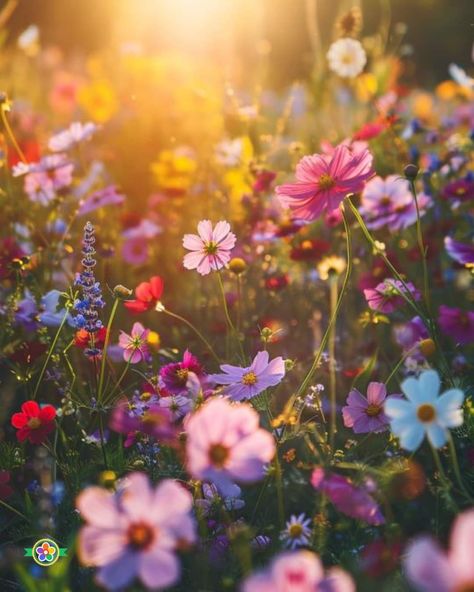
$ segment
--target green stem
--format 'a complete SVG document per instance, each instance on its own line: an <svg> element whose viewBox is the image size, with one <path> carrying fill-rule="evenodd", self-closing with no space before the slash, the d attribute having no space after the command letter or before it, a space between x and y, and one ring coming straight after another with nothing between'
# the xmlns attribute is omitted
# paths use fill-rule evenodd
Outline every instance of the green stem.
<svg viewBox="0 0 474 592"><path fill-rule="evenodd" d="M103 411L99 410L99 427L101 446L102 453L105 467L106 471L108 468L108 461L106 451L105 442L105 438L102 412Z"/></svg>
<svg viewBox="0 0 474 592"><path fill-rule="evenodd" d="M215 352L215 351L208 341L200 331L189 321L185 318L177 314L172 312L167 309L164 309L163 312L169 316L181 321L189 327L199 338L206 346L209 351L217 363L220 366L220 360Z"/></svg>
<svg viewBox="0 0 474 592"><path fill-rule="evenodd" d="M331 450L334 450L334 444L337 426L336 378L336 361L335 357L336 337L336 322L331 327L329 334L329 371L330 403L330 412L329 441ZM338 296L337 283L338 278L336 274L331 275L329 280L330 296L330 314L333 315L336 309Z"/></svg>
<svg viewBox="0 0 474 592"><path fill-rule="evenodd" d="M102 356L100 374L98 389L97 398L98 402L101 401L105 372L108 345L109 345L111 329L114 318L118 307L119 300L117 297L114 301L110 316L108 321Z"/></svg>
<svg viewBox="0 0 474 592"><path fill-rule="evenodd" d="M28 162L24 154L19 146L6 116L5 109L0 106L1 116L2 121L9 137L14 147L21 159L23 163L28 164Z"/></svg>
<svg viewBox="0 0 474 592"><path fill-rule="evenodd" d="M104 404L109 403L111 400L116 391L120 386L120 385L124 378L130 366L130 361L127 361L127 362L119 378L115 384L111 391L107 397L105 397Z"/></svg>
<svg viewBox="0 0 474 592"><path fill-rule="evenodd" d="M34 390L32 397L33 401L35 399L40 385L42 381L45 372L50 359L57 343L60 334L66 322L69 313L66 311L56 333L41 371Z"/></svg>
<svg viewBox="0 0 474 592"><path fill-rule="evenodd" d="M223 303L224 311L229 330L232 334L237 342L242 359L243 363L245 360L245 356L239 334L238 333L234 325L229 312L226 298L225 291L220 272L217 273L219 287L221 292Z"/></svg>
<svg viewBox="0 0 474 592"><path fill-rule="evenodd" d="M22 513L18 510L13 507L6 502L0 499L0 505L13 512L27 521L28 521L28 518Z"/></svg>
<svg viewBox="0 0 474 592"><path fill-rule="evenodd" d="M449 434L448 442L454 473L458 484L460 488L468 500L472 503L474 503L474 500L464 484L461 474L455 446L454 441L451 434Z"/></svg>
<svg viewBox="0 0 474 592"><path fill-rule="evenodd" d="M429 286L428 270L427 266L426 249L424 245L422 230L421 225L421 220L419 207L415 185L413 180L410 180L410 186L414 199L416 208L417 218L416 222L417 240L420 253L422 259L423 271L424 299L429 316L431 317L431 302Z"/></svg>
<svg viewBox="0 0 474 592"><path fill-rule="evenodd" d="M283 492L283 488L282 471L277 449L275 456L274 464L275 470L275 479L277 494L278 513L280 528L283 529L285 525L285 513Z"/></svg>

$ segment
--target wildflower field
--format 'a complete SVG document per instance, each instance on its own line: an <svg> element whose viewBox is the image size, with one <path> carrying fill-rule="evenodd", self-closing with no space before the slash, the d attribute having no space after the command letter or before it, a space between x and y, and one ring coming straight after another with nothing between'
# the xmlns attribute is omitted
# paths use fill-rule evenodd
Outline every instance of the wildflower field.
<svg viewBox="0 0 474 592"><path fill-rule="evenodd" d="M368 31L360 2L338 2L330 22L321 23L318 0L288 3L288 15L302 5L309 49L306 75L275 87L265 76L273 45L255 29L255 60L243 69L231 46L232 15L238 1L136 0L122 16L122 32L100 49L70 52L43 40L41 26L30 25L18 35L10 25L19 1L7 0L0 7L0 591L60 592L168 590L206 592L474 592L474 82L473 53L459 63L448 56L443 78L429 85L412 74L418 57L403 42L407 27L390 19L390 2L380 2L379 19ZM147 46L132 30L132 16L147 7L141 19L159 18L152 7L172 7L175 21L217 40L210 55ZM260 1L247 5L249 22L256 23ZM446 35L472 36L472 29L447 31Z"/></svg>

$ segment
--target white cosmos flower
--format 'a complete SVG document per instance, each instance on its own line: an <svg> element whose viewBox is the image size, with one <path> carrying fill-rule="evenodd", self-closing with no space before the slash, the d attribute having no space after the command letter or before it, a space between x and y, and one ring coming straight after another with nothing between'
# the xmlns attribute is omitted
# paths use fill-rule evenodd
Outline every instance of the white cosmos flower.
<svg viewBox="0 0 474 592"><path fill-rule="evenodd" d="M338 40L331 45L327 54L330 69L343 78L353 78L362 72L367 60L366 54L360 42L351 38L343 38Z"/></svg>
<svg viewBox="0 0 474 592"><path fill-rule="evenodd" d="M411 377L403 381L401 388L408 400L392 399L386 401L384 411L390 420L390 424L393 434L399 437L401 446L410 451L415 451L421 444L426 435L432 446L440 449L447 441L449 433L448 429L460 426L463 422L463 414L461 406L464 399L464 393L459 389L449 389L439 396L440 388L440 379L438 373L434 370L427 370L422 372L418 379Z"/></svg>

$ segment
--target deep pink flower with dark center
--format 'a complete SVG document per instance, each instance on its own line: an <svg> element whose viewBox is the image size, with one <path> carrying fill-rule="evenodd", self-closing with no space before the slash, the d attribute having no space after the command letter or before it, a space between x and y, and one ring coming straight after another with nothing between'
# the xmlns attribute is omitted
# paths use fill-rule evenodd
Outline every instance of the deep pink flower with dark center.
<svg viewBox="0 0 474 592"><path fill-rule="evenodd" d="M467 179L458 179L447 184L444 188L442 192L442 196L447 199L459 200L460 201L465 201L474 199L474 182Z"/></svg>
<svg viewBox="0 0 474 592"><path fill-rule="evenodd" d="M441 305L439 308L438 322L441 329L445 334L449 336L458 343L464 345L474 341L474 311L464 311L458 308L449 307L445 305Z"/></svg>
<svg viewBox="0 0 474 592"><path fill-rule="evenodd" d="M408 291L415 300L420 300L420 294L411 282L405 282L407 289L404 286L401 281L390 278L377 285L375 289L363 289L368 306L373 310L380 312L389 313L401 307L406 302L400 293L407 294Z"/></svg>
<svg viewBox="0 0 474 592"><path fill-rule="evenodd" d="M449 256L454 260L462 265L474 265L474 246L470 244L463 243L455 240L450 237L445 237L444 242L445 248Z"/></svg>
<svg viewBox="0 0 474 592"><path fill-rule="evenodd" d="M326 474L322 467L317 467L313 472L311 479L311 483L315 489L319 490L327 496L337 509L347 515L373 525L379 525L385 522L384 518L377 503L364 488L356 486L348 479L340 475L333 473Z"/></svg>
<svg viewBox="0 0 474 592"><path fill-rule="evenodd" d="M171 363L164 366L160 369L159 375L166 389L171 393L180 393L186 390L189 374L192 373L196 375L198 379L203 378L205 374L202 366L196 357L188 350L183 353L183 358L181 362Z"/></svg>
<svg viewBox="0 0 474 592"><path fill-rule="evenodd" d="M347 398L347 404L342 410L343 417L345 426L353 429L356 434L372 432L381 432L388 428L389 421L383 410L383 406L385 401L392 398L397 398L402 395L391 395L387 397L387 393L385 384L376 382L370 382L367 389L367 397L365 397L356 389L352 389Z"/></svg>
<svg viewBox="0 0 474 592"><path fill-rule="evenodd" d="M283 206L290 209L294 217L310 222L320 217L323 213L334 211L348 194L356 193L362 190L366 182L373 174L371 153L366 149L358 151L352 150L348 145L340 144L334 150L333 154L315 154L303 157L296 167L296 182L282 185L276 188L276 192Z"/></svg>
<svg viewBox="0 0 474 592"><path fill-rule="evenodd" d="M270 188L272 183L276 177L276 173L272 171L266 170L265 169L257 173L255 180L252 186L253 191L256 193L262 193L268 191Z"/></svg>

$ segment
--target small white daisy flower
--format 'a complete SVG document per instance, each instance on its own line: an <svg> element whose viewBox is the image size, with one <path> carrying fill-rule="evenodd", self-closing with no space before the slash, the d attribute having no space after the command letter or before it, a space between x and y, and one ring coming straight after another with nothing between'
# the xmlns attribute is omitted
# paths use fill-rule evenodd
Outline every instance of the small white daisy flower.
<svg viewBox="0 0 474 592"><path fill-rule="evenodd" d="M310 527L311 519L307 518L304 513L303 513L298 516L292 515L289 521L286 522L286 527L280 534L280 540L284 543L285 547L293 550L300 547L308 545L310 543L311 531Z"/></svg>
<svg viewBox="0 0 474 592"><path fill-rule="evenodd" d="M413 452L419 447L426 436L433 447L440 448L447 442L450 428L459 427L463 422L463 412L461 406L464 399L464 393L459 389L449 389L440 395L440 379L438 373L434 370L425 370L418 378L410 377L403 381L401 388L407 399L390 399L385 404L384 411L390 420L390 424L393 434L399 437L401 447Z"/></svg>
<svg viewBox="0 0 474 592"><path fill-rule="evenodd" d="M342 38L333 43L328 50L327 57L329 64L329 68L338 75L344 78L353 78L360 74L364 68L367 60L366 54L360 42L351 38Z"/></svg>

